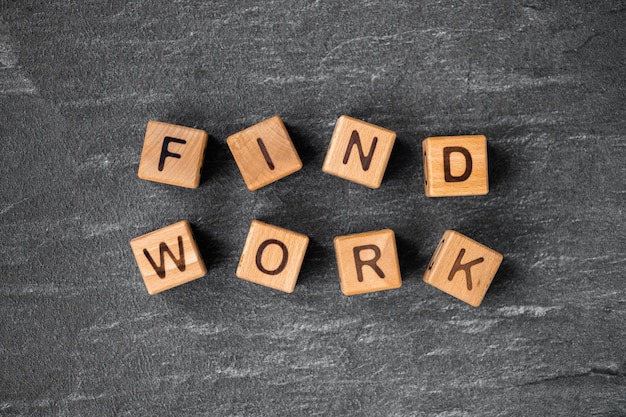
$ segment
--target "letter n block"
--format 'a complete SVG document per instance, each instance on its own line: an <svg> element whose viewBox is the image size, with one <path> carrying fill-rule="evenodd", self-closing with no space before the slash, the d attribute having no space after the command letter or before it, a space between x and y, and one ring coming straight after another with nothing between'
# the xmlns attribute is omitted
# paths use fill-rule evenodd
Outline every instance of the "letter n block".
<svg viewBox="0 0 626 417"><path fill-rule="evenodd" d="M391 229L383 230L336 237L334 241L339 273L341 290L346 296L398 288L402 283L396 246L395 235Z"/></svg>
<svg viewBox="0 0 626 417"><path fill-rule="evenodd" d="M308 244L309 238L305 235L254 220L251 225L236 272L236 277L288 293L292 293L295 287Z"/></svg>
<svg viewBox="0 0 626 417"><path fill-rule="evenodd" d="M449 196L483 195L489 192L487 157L487 144L486 137L482 135L462 136L431 137L424 140L422 144L424 172L424 187L426 196L432 197Z"/></svg>
<svg viewBox="0 0 626 417"><path fill-rule="evenodd" d="M156 121L148 121L138 173L139 178L188 188L197 188L200 183L200 177L208 136L205 131Z"/></svg>
<svg viewBox="0 0 626 417"><path fill-rule="evenodd" d="M395 132L354 118L343 115L338 119L329 146L322 169L326 173L340 177L366 186L375 189L380 187L390 156L396 136Z"/></svg>
<svg viewBox="0 0 626 417"><path fill-rule="evenodd" d="M207 271L193 236L190 225L187 221L181 221L171 225L131 240L130 244L149 294L153 295L204 276Z"/></svg>
<svg viewBox="0 0 626 417"><path fill-rule="evenodd" d="M227 143L238 167L249 190L254 191L289 175L301 169L303 165L280 116L275 116L228 137Z"/></svg>
<svg viewBox="0 0 626 417"><path fill-rule="evenodd" d="M475 307L480 305L504 257L499 253L457 232L450 230L446 230L428 266L423 278L425 282Z"/></svg>

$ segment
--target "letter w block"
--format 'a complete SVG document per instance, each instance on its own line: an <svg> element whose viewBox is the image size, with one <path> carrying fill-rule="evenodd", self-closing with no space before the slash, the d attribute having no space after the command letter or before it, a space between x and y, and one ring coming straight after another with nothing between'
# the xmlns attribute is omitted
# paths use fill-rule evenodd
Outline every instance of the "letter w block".
<svg viewBox="0 0 626 417"><path fill-rule="evenodd" d="M190 225L187 221L181 221L171 225L131 240L130 244L149 294L153 295L204 276L207 271L193 236Z"/></svg>

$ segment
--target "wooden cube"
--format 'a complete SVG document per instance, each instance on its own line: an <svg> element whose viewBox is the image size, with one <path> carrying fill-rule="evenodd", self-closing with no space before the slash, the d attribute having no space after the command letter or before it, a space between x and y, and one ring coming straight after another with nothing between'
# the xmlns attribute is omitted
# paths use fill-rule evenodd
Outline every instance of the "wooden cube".
<svg viewBox="0 0 626 417"><path fill-rule="evenodd" d="M322 168L324 172L376 189L380 187L390 156L396 136L393 131L344 115L338 118Z"/></svg>
<svg viewBox="0 0 626 417"><path fill-rule="evenodd" d="M254 191L302 169L302 162L280 117L275 116L228 137L227 143L238 167L249 190Z"/></svg>
<svg viewBox="0 0 626 417"><path fill-rule="evenodd" d="M341 290L346 296L399 288L402 283L396 246L395 235L391 229L383 230L336 237L334 241L339 273Z"/></svg>
<svg viewBox="0 0 626 417"><path fill-rule="evenodd" d="M189 188L195 188L199 187L204 154L208 139L206 131L155 121L148 121L138 173L139 178L152 181Z"/></svg>
<svg viewBox="0 0 626 417"><path fill-rule="evenodd" d="M431 260L423 277L425 282L475 307L480 305L504 257L499 253L455 231L446 230Z"/></svg>
<svg viewBox="0 0 626 417"><path fill-rule="evenodd" d="M149 294L153 295L204 276L207 271L193 236L190 225L187 221L181 221L131 240L130 244Z"/></svg>
<svg viewBox="0 0 626 417"><path fill-rule="evenodd" d="M305 235L254 220L251 225L236 272L236 277L288 293L292 293L295 287L308 244L309 238Z"/></svg>
<svg viewBox="0 0 626 417"><path fill-rule="evenodd" d="M431 197L481 195L487 194L489 190L487 155L487 144L486 137L482 135L462 136L430 137L424 140L422 144L423 151L424 183L425 195Z"/></svg>

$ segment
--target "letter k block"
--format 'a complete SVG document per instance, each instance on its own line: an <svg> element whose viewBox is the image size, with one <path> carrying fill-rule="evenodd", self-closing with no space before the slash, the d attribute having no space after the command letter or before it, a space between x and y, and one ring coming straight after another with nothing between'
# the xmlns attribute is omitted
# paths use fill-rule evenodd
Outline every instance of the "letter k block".
<svg viewBox="0 0 626 417"><path fill-rule="evenodd" d="M489 190L487 160L487 144L486 137L482 135L462 136L431 137L424 140L422 144L424 173L424 185L425 195L429 197L481 195L487 194Z"/></svg>
<svg viewBox="0 0 626 417"><path fill-rule="evenodd" d="M199 187L204 154L208 139L206 131L155 121L148 121L138 173L139 178L157 182L189 188L195 188Z"/></svg>
<svg viewBox="0 0 626 417"><path fill-rule="evenodd" d="M395 234L391 229L335 237L334 243L337 259L341 290L346 296L398 288L402 283L396 247Z"/></svg>
<svg viewBox="0 0 626 417"><path fill-rule="evenodd" d="M499 253L457 232L448 229L444 234L431 260L423 277L425 282L475 307L480 305L504 257Z"/></svg>

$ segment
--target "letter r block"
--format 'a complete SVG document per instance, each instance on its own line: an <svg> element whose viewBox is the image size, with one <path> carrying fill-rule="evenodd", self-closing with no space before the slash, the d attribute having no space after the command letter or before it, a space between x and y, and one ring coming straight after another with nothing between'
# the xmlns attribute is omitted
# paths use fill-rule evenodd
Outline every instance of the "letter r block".
<svg viewBox="0 0 626 417"><path fill-rule="evenodd" d="M339 273L341 290L346 296L398 288L402 283L396 247L395 234L391 229L383 230L336 237L334 241Z"/></svg>
<svg viewBox="0 0 626 417"><path fill-rule="evenodd" d="M499 253L457 232L450 230L446 230L431 260L423 277L425 282L475 307L480 305L504 257Z"/></svg>
<svg viewBox="0 0 626 417"><path fill-rule="evenodd" d="M274 116L246 129L234 134L227 138L227 143L229 147L246 185L250 191L254 191L289 175L301 169L303 165L280 116Z"/></svg>
<svg viewBox="0 0 626 417"><path fill-rule="evenodd" d="M429 137L422 142L424 173L424 187L426 196L432 197L447 196L463 196L488 194L489 189L487 159L487 144L486 137L482 135L468 136Z"/></svg>
<svg viewBox="0 0 626 417"><path fill-rule="evenodd" d="M197 188L200 183L200 177L208 136L205 131L156 121L149 121L147 126L141 158L138 171L139 178L188 188Z"/></svg>
<svg viewBox="0 0 626 417"><path fill-rule="evenodd" d="M322 168L324 172L376 189L380 187L390 156L395 141L396 135L393 131L353 118L344 115L338 118Z"/></svg>
<svg viewBox="0 0 626 417"><path fill-rule="evenodd" d="M295 287L308 244L309 238L305 235L254 220L251 225L236 272L236 277L249 281L285 292L292 293Z"/></svg>
<svg viewBox="0 0 626 417"><path fill-rule="evenodd" d="M193 236L190 225L187 221L181 221L171 225L131 240L130 244L149 294L153 295L204 276L207 271Z"/></svg>

